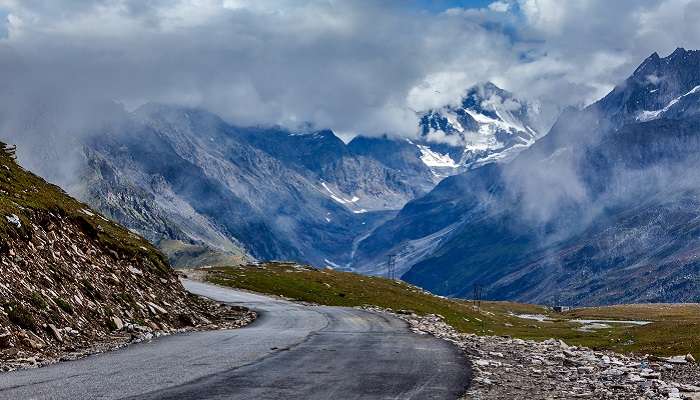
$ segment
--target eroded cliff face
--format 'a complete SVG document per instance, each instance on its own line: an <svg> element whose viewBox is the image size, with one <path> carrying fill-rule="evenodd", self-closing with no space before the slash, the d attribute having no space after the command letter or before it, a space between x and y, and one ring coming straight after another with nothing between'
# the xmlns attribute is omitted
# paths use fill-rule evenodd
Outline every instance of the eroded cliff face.
<svg viewBox="0 0 700 400"><path fill-rule="evenodd" d="M225 316L231 326L240 326L253 317L245 310L216 305L188 294L163 256L142 238L115 224L68 196L57 187L49 184L17 165L6 148L0 154L0 370L6 370L116 347L133 340L141 340L187 328L205 328Z"/></svg>

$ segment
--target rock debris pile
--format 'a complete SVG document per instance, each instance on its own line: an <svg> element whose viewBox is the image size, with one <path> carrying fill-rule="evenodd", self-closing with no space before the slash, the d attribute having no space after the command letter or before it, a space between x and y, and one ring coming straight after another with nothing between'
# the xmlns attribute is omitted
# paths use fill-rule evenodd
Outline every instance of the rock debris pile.
<svg viewBox="0 0 700 400"><path fill-rule="evenodd" d="M255 314L245 309L214 303L187 293L173 272L165 268L158 268L145 258L114 254L104 249L66 218L53 214L48 223L28 225L32 233L30 240L12 239L5 242L6 250L0 258L0 372L24 367L41 365L61 359L67 360L120 347L130 342L137 342L168 334L197 329L235 328L247 324L255 318Z"/></svg>
<svg viewBox="0 0 700 400"><path fill-rule="evenodd" d="M465 352L472 363L473 382L464 399L636 399L700 399L700 369L691 355L666 358L647 356L624 355L606 351L596 351L583 347L570 346L560 340L551 339L540 342L496 336L480 336L458 332L437 315L419 316L415 314L401 312L393 314L408 322L414 332L421 334L430 334L453 343ZM374 311L391 312L376 308L369 308Z"/></svg>

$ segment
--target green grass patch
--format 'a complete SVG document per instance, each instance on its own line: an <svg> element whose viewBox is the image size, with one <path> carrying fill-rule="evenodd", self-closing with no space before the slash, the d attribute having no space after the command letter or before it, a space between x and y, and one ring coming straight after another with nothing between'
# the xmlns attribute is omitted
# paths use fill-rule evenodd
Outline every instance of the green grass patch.
<svg viewBox="0 0 700 400"><path fill-rule="evenodd" d="M71 315L74 314L74 310L72 305L66 301L60 298L56 298L55 301L58 307L65 312Z"/></svg>
<svg viewBox="0 0 700 400"><path fill-rule="evenodd" d="M46 301L42 295L37 292L33 292L30 299L30 303L35 307L41 309L45 309L48 305Z"/></svg>
<svg viewBox="0 0 700 400"><path fill-rule="evenodd" d="M674 305L657 304L645 305L628 305L577 309L566 313L556 313L547 307L510 302L482 302L480 307L470 300L450 299L432 295L404 282L331 270L322 270L285 263L270 263L258 266L207 268L207 280L213 283L331 306L353 306L371 305L398 310L410 310L419 314L440 314L459 331L484 335L507 335L524 339L543 340L550 338L562 339L569 344L617 351L669 355L692 353L696 358L700 357L700 304ZM582 324L572 321L576 319L638 320L651 321L649 325L609 324L610 328L584 332L580 330ZM525 314L537 314L547 317L546 322L521 318Z"/></svg>

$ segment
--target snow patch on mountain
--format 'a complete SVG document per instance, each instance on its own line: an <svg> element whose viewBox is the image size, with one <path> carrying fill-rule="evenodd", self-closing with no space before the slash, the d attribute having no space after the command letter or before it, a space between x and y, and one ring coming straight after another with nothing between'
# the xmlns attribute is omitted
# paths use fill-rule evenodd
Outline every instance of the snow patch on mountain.
<svg viewBox="0 0 700 400"><path fill-rule="evenodd" d="M326 190L330 197L332 199L338 203L344 205L354 203L360 200L356 196L351 199L347 199L343 198L338 195L335 194L328 186L325 182L321 182L321 184L325 190Z"/></svg>
<svg viewBox="0 0 700 400"><path fill-rule="evenodd" d="M644 110L639 113L636 118L637 121L644 122L660 118L662 115L668 111L675 105L684 98L690 95L700 92L700 85L696 86L688 92L672 100L664 107L662 109L650 111L648 110ZM654 91L649 92L653 93Z"/></svg>
<svg viewBox="0 0 700 400"><path fill-rule="evenodd" d="M421 159L427 166L432 167L436 167L457 168L459 165L447 154L441 154L437 152L431 150L428 146L424 145L417 145L417 146L421 153Z"/></svg>
<svg viewBox="0 0 700 400"><path fill-rule="evenodd" d="M339 204L343 205L350 211L355 214L362 214L368 212L368 210L357 205L357 203L361 200L358 196L354 196L349 199L343 197L335 192L330 188L326 182L321 182L321 185L325 190L328 196L333 200ZM331 221L327 218L327 222Z"/></svg>

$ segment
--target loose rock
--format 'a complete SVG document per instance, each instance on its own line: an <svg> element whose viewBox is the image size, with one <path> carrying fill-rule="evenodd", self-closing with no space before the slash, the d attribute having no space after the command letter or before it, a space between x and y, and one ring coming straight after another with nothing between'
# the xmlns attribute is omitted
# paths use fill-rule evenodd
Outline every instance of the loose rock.
<svg viewBox="0 0 700 400"><path fill-rule="evenodd" d="M683 364L670 364L677 358L642 357L567 345L559 340L552 339L541 342L494 336L480 336L458 332L437 315L424 316L393 314L408 322L414 332L422 334L430 334L456 344L472 360L473 384L463 399L572 399L581 398L611 400L670 399L700 399L700 368L683 357ZM365 307L376 312L392 312L374 307Z"/></svg>

